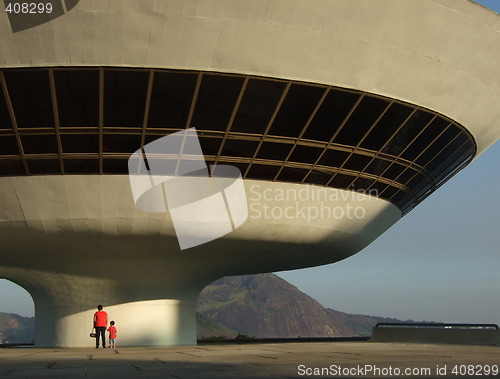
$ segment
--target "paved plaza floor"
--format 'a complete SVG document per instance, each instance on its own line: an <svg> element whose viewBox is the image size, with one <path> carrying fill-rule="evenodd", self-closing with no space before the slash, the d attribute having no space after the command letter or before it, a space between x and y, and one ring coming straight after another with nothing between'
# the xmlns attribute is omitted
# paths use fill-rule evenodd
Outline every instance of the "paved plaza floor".
<svg viewBox="0 0 500 379"><path fill-rule="evenodd" d="M7 378L159 378L264 378L331 377L413 377L417 378L468 377L472 374L483 377L489 372L491 377L500 365L500 346L441 345L359 342L319 342L315 343L284 343L203 345L184 347L155 347L103 349L87 348L60 349L56 348L0 348L0 378Z"/></svg>

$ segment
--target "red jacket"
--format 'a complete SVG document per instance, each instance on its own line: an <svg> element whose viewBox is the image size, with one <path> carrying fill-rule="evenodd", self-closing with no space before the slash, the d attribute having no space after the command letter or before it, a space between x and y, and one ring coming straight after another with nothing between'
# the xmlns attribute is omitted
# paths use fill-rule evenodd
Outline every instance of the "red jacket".
<svg viewBox="0 0 500 379"><path fill-rule="evenodd" d="M97 311L94 315L94 327L107 327L107 314L106 312L101 310L102 311Z"/></svg>

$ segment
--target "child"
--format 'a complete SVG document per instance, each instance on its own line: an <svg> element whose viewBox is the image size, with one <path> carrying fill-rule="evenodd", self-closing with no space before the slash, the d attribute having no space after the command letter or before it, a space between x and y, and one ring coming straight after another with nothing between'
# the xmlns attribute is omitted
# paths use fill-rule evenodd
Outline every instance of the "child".
<svg viewBox="0 0 500 379"><path fill-rule="evenodd" d="M115 322L113 321L110 322L110 327L107 329L109 333L109 348L115 348L115 341L117 334L117 330L115 326Z"/></svg>

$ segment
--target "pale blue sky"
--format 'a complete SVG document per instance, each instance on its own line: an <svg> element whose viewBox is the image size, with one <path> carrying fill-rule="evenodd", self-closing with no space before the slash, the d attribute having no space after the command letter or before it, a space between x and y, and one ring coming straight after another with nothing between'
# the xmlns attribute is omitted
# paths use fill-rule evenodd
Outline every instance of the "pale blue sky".
<svg viewBox="0 0 500 379"><path fill-rule="evenodd" d="M374 242L359 253L343 261L326 266L279 273L279 275L313 297L325 306L345 312L427 321L474 323L500 323L500 302L497 297L500 292L500 234L498 229L500 210L500 143L497 143L438 190Z"/></svg>
<svg viewBox="0 0 500 379"><path fill-rule="evenodd" d="M279 273L284 278L325 306L345 312L366 314L416 320L474 323L500 323L500 302L498 298L500 291L500 234L498 218L500 214L500 143L497 143L364 250L350 258L332 265ZM34 315L33 303L28 293L19 287L5 280L0 280L0 312L12 312L27 316ZM500 13L500 0L481 0L480 3Z"/></svg>

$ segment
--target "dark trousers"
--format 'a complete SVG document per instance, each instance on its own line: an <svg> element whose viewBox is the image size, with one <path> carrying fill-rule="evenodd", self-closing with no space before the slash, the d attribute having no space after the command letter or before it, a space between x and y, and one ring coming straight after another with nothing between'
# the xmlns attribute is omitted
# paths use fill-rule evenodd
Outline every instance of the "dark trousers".
<svg viewBox="0 0 500 379"><path fill-rule="evenodd" d="M106 339L105 335L106 331L106 327L95 327L96 333L96 347L99 347L100 337L102 337L102 346L105 347L106 345Z"/></svg>

